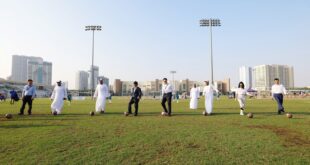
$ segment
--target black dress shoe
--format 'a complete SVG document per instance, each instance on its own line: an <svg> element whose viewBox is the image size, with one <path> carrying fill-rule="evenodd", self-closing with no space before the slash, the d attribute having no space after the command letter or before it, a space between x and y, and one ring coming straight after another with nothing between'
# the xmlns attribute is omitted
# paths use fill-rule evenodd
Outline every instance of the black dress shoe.
<svg viewBox="0 0 310 165"><path fill-rule="evenodd" d="M22 113L18 113L18 115L25 115Z"/></svg>
<svg viewBox="0 0 310 165"><path fill-rule="evenodd" d="M100 111L101 115L102 114L106 113L104 111Z"/></svg>

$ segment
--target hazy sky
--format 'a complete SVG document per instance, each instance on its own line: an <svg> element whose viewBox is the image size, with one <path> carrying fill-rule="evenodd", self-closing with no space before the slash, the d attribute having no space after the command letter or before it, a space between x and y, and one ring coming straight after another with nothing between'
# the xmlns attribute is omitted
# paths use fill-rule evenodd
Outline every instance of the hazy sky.
<svg viewBox="0 0 310 165"><path fill-rule="evenodd" d="M253 66L263 64L285 64L294 66L295 72L295 86L310 86L310 0L304 0L214 0L114 0L0 0L0 77L5 78L11 74L11 62L13 54L43 57L45 61L53 62L53 81L60 80L69 81L69 88L75 88L75 73L79 70L89 70L91 63L91 32L84 32L84 26L92 24L102 25L103 31L95 33L95 64L100 67L100 74L108 77L112 80L118 78L125 80L151 80L164 77L171 78L169 70L177 70L176 79L184 79L203 80L210 79L209 29L199 27L199 20L203 18L219 18L222 22L222 27L215 27L213 31L214 51L214 80L220 80L230 77L234 86L239 79L238 68L243 65Z"/></svg>

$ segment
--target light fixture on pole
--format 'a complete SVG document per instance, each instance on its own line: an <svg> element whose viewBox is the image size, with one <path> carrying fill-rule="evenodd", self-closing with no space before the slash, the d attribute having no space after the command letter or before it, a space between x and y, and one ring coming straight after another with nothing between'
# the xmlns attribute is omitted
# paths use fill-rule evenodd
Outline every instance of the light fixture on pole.
<svg viewBox="0 0 310 165"><path fill-rule="evenodd" d="M85 31L92 31L93 35L92 33L92 57L91 72L91 82L90 80L91 86L91 95L92 97L92 93L94 89L94 32L97 31L101 31L102 29L102 27L97 25L91 25L89 26L85 26Z"/></svg>
<svg viewBox="0 0 310 165"><path fill-rule="evenodd" d="M209 18L211 19L201 19L200 22L200 26L203 27L210 27L210 42L211 48L210 46L211 60L211 79L212 85L214 85L213 72L213 52L212 37L212 26L221 26L220 20L218 19L213 19Z"/></svg>

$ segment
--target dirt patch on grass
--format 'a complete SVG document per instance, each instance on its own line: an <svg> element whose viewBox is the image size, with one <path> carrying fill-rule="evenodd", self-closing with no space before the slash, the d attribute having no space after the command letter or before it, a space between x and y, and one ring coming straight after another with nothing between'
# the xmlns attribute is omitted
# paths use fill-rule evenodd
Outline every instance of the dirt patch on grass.
<svg viewBox="0 0 310 165"><path fill-rule="evenodd" d="M195 148L200 148L200 145L195 143L189 143L185 146L188 148L197 149Z"/></svg>
<svg viewBox="0 0 310 165"><path fill-rule="evenodd" d="M124 135L125 132L124 129L125 128L120 127L116 128L115 132L114 133L114 134L116 137L120 137Z"/></svg>
<svg viewBox="0 0 310 165"><path fill-rule="evenodd" d="M302 133L292 130L284 128L267 125L258 125L256 126L246 126L249 128L255 128L269 130L273 132L279 137L283 140L283 146L288 147L292 147L296 146L301 147L310 147L310 140L309 138L304 136Z"/></svg>

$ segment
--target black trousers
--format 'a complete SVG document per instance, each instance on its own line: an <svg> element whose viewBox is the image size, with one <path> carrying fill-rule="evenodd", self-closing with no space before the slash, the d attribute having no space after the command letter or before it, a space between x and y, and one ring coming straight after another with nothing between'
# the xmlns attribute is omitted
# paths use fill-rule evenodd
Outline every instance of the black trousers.
<svg viewBox="0 0 310 165"><path fill-rule="evenodd" d="M171 115L171 107L172 93L167 93L163 95L162 102L161 103L164 110L164 111L170 115ZM166 102L168 102L168 112L166 106Z"/></svg>
<svg viewBox="0 0 310 165"><path fill-rule="evenodd" d="M20 113L23 114L24 114L24 111L26 103L28 103L28 114L31 114L32 107L32 103L33 99L32 101L32 96L24 96L22 100L22 106L20 110Z"/></svg>
<svg viewBox="0 0 310 165"><path fill-rule="evenodd" d="M135 114L138 114L139 100L139 99L132 97L129 102L128 105L128 113L132 113L132 104L134 104L135 110Z"/></svg>
<svg viewBox="0 0 310 165"><path fill-rule="evenodd" d="M14 100L15 102L14 98L11 98L10 103L10 104L14 104Z"/></svg>
<svg viewBox="0 0 310 165"><path fill-rule="evenodd" d="M278 106L278 111L284 110L283 103L283 94L274 94L273 96L277 102Z"/></svg>

